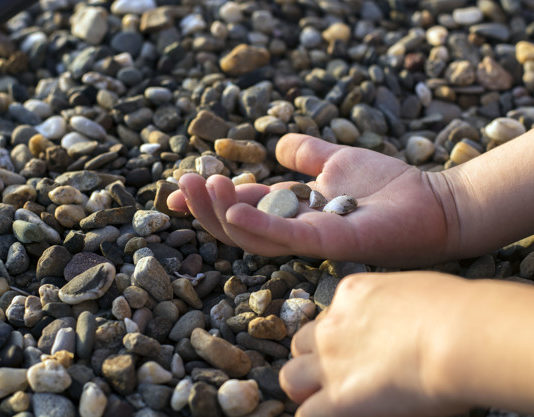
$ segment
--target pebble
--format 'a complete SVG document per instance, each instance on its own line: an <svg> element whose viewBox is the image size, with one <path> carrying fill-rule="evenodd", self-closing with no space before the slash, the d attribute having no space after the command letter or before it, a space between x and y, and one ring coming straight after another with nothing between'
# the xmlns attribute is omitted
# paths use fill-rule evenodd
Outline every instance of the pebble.
<svg viewBox="0 0 534 417"><path fill-rule="evenodd" d="M131 13L132 14L141 14L148 11L156 8L156 3L152 0L115 0L111 6L111 12L115 14L122 15Z"/></svg>
<svg viewBox="0 0 534 417"><path fill-rule="evenodd" d="M354 211L357 207L357 201L353 197L346 195L341 195L331 200L323 207L322 212L337 214L341 215L348 214Z"/></svg>
<svg viewBox="0 0 534 417"><path fill-rule="evenodd" d="M87 300L94 300L103 296L110 287L115 277L116 271L114 266L110 263L102 263L87 270L71 279L68 283L61 288L58 295L61 300L68 304L78 304Z"/></svg>
<svg viewBox="0 0 534 417"><path fill-rule="evenodd" d="M188 399L190 395L193 383L190 377L187 377L178 382L173 392L170 403L171 407L174 411L179 411L183 409L188 403Z"/></svg>
<svg viewBox="0 0 534 417"><path fill-rule="evenodd" d="M419 165L426 162L431 158L435 151L435 147L433 142L428 139L424 137L417 136L413 136L408 140L405 151L408 162L414 165Z"/></svg>
<svg viewBox="0 0 534 417"><path fill-rule="evenodd" d="M330 122L330 126L339 142L346 145L354 145L360 134L357 127L350 121L346 119L339 118L335 118Z"/></svg>
<svg viewBox="0 0 534 417"><path fill-rule="evenodd" d="M174 294L187 303L187 304L196 309L201 309L203 304L196 292L190 280L183 278L178 278L172 282L172 286Z"/></svg>
<svg viewBox="0 0 534 417"><path fill-rule="evenodd" d="M521 64L525 64L528 61L534 60L534 43L522 40L518 42L515 46L515 53L517 61Z"/></svg>
<svg viewBox="0 0 534 417"><path fill-rule="evenodd" d="M20 391L24 391L28 385L26 377L27 369L12 368L4 367L0 367L0 398L3 398L15 392Z"/></svg>
<svg viewBox="0 0 534 417"><path fill-rule="evenodd" d="M82 311L78 317L76 324L76 352L77 356L83 359L87 359L90 358L94 346L96 329L96 320L92 313L88 311Z"/></svg>
<svg viewBox="0 0 534 417"><path fill-rule="evenodd" d="M203 139L213 141L219 138L224 138L229 128L228 124L221 118L212 112L205 110L201 110L191 122L188 127L188 133L191 135L196 135Z"/></svg>
<svg viewBox="0 0 534 417"><path fill-rule="evenodd" d="M69 125L76 131L90 138L93 138L99 140L104 140L106 137L106 132L103 127L99 124L85 117L81 116L73 116L70 120Z"/></svg>
<svg viewBox="0 0 534 417"><path fill-rule="evenodd" d="M100 387L100 386L93 382L86 382L84 385L79 404L79 409L80 417L103 417L108 401L107 397Z"/></svg>
<svg viewBox="0 0 534 417"><path fill-rule="evenodd" d="M102 365L102 374L111 385L114 390L121 394L126 395L131 394L134 390L137 384L134 360L132 356L127 354L125 355L118 355L106 358Z"/></svg>
<svg viewBox="0 0 534 417"><path fill-rule="evenodd" d="M470 160L480 155L479 151L469 144L463 141L456 144L451 151L450 156L450 160L456 164L461 164Z"/></svg>
<svg viewBox="0 0 534 417"><path fill-rule="evenodd" d="M43 392L58 393L62 392L69 387L72 381L70 376L63 366L61 366L56 360L48 360L29 367L27 375L29 385L34 392Z"/></svg>
<svg viewBox="0 0 534 417"><path fill-rule="evenodd" d="M205 319L204 315L201 311L197 310L192 310L182 315L174 325L169 334L169 339L176 342L184 338L190 337L192 333L195 328L205 328Z"/></svg>
<svg viewBox="0 0 534 417"><path fill-rule="evenodd" d="M57 352L61 351L65 351L73 353L75 352L75 332L73 328L68 327L60 329L56 335L54 342L51 349L51 354L53 355Z"/></svg>
<svg viewBox="0 0 534 417"><path fill-rule="evenodd" d="M169 277L164 269L156 258L152 256L148 256L139 260L132 275L132 284L142 288L158 301L171 300L173 293L173 288Z"/></svg>
<svg viewBox="0 0 534 417"><path fill-rule="evenodd" d="M139 383L161 384L165 384L171 381L173 377L173 374L165 369L160 365L156 362L152 361L147 361L139 368L137 372L137 376Z"/></svg>
<svg viewBox="0 0 534 417"><path fill-rule="evenodd" d="M488 90L505 90L510 89L513 84L513 78L508 71L507 71L493 59L490 57L486 57L478 64L477 71L477 81Z"/></svg>
<svg viewBox="0 0 534 417"><path fill-rule="evenodd" d="M80 191L74 187L67 185L65 186L60 186L55 188L48 193L48 196L53 203L58 205L67 204L80 204L84 203L84 197Z"/></svg>
<svg viewBox="0 0 534 417"><path fill-rule="evenodd" d="M270 60L270 53L264 48L243 44L237 46L219 61L221 69L230 76L237 76L242 75L268 64Z"/></svg>
<svg viewBox="0 0 534 417"><path fill-rule="evenodd" d="M191 334L191 343L198 355L215 367L222 370L232 377L241 377L247 374L251 367L251 362L247 355L240 349L234 346L225 340L211 335L206 331L200 328L195 328Z"/></svg>
<svg viewBox="0 0 534 417"><path fill-rule="evenodd" d="M455 22L460 25L468 26L473 25L482 21L483 19L483 13L479 8L475 7L468 7L466 8L459 8L454 10L452 16Z"/></svg>
<svg viewBox="0 0 534 417"><path fill-rule="evenodd" d="M35 417L75 417L76 411L72 402L66 397L59 395L47 393L36 393L32 395L31 402L33 409L33 413Z"/></svg>
<svg viewBox="0 0 534 417"><path fill-rule="evenodd" d="M170 218L166 214L162 213L152 210L137 210L133 218L132 225L136 233L141 236L147 236L155 232L163 230L169 227L170 223L169 224Z"/></svg>
<svg viewBox="0 0 534 417"><path fill-rule="evenodd" d="M17 275L25 272L28 268L30 263L30 259L23 245L19 242L15 242L10 246L5 264L6 267L9 273L13 275Z"/></svg>
<svg viewBox="0 0 534 417"><path fill-rule="evenodd" d="M257 209L266 213L286 218L295 217L298 212L299 204L297 196L291 191L287 189L282 189L273 191L267 194L258 202Z"/></svg>
<svg viewBox="0 0 534 417"><path fill-rule="evenodd" d="M284 323L280 318L272 314L266 317L259 317L255 318L249 322L248 327L248 333L252 336L258 338L265 339L269 339L279 341L283 339L287 336L287 331L286 327Z"/></svg>
<svg viewBox="0 0 534 417"><path fill-rule="evenodd" d="M62 137L66 132L67 128L65 120L60 116L51 116L43 122L35 126L35 130L48 139L58 139Z"/></svg>
<svg viewBox="0 0 534 417"><path fill-rule="evenodd" d="M261 143L251 140L236 140L228 138L216 139L214 145L215 151L217 155L226 159L233 161L253 164L263 162L266 156L266 149Z"/></svg>
<svg viewBox="0 0 534 417"><path fill-rule="evenodd" d="M217 398L224 413L229 417L241 417L255 410L259 403L260 395L258 385L255 380L249 380L243 381L235 379L231 379L222 384L217 393Z"/></svg>
<svg viewBox="0 0 534 417"><path fill-rule="evenodd" d="M284 301L280 311L280 318L284 321L289 336L292 336L297 330L311 319L312 319L315 312L315 304L309 300L301 298L292 298Z"/></svg>
<svg viewBox="0 0 534 417"><path fill-rule="evenodd" d="M77 24L72 26L72 34L77 37L92 45L97 45L102 41L108 30L108 14L105 9L98 7L85 7L79 11L74 18Z"/></svg>
<svg viewBox="0 0 534 417"><path fill-rule="evenodd" d="M505 117L495 119L484 128L484 132L490 139L495 141L499 143L503 143L515 138L516 137L521 135L526 132L524 125L520 122L514 119L510 118L503 118Z"/></svg>
<svg viewBox="0 0 534 417"><path fill-rule="evenodd" d="M222 416L217 400L217 391L215 387L203 382L197 382L192 385L188 401L189 407L191 411L191 415L194 417L218 417Z"/></svg>

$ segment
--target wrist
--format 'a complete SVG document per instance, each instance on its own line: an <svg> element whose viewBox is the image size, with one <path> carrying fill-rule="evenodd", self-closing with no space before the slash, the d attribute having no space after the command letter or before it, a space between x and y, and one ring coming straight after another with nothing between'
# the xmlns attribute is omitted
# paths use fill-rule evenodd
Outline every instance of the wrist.
<svg viewBox="0 0 534 417"><path fill-rule="evenodd" d="M534 303L534 287L510 282L494 280L468 280L452 277L450 283L456 286L450 294L454 295L446 314L430 334L428 345L429 355L426 368L429 391L444 404L466 409L477 406L501 408L522 413L529 414L534 410L534 400L532 396L532 388L534 384L534 360L530 359L534 336L528 329L531 325L524 318L531 316Z"/></svg>

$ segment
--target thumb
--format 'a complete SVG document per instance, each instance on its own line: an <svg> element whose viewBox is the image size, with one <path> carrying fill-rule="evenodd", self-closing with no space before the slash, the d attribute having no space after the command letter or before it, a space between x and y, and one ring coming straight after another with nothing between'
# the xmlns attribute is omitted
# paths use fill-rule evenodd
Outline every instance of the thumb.
<svg viewBox="0 0 534 417"><path fill-rule="evenodd" d="M306 135L298 134L286 134L279 141L276 148L276 158L282 165L289 169L312 176L316 176L320 174L326 161L336 152L342 148L342 146L333 144L321 139Z"/></svg>

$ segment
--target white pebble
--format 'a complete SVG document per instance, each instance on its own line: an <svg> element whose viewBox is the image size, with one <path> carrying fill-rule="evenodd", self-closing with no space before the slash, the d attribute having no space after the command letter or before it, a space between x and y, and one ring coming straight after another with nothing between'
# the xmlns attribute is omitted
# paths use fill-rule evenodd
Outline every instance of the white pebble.
<svg viewBox="0 0 534 417"><path fill-rule="evenodd" d="M90 140L85 136L77 132L70 132L63 136L61 140L61 146L65 149L67 150L74 145L78 143L89 142Z"/></svg>
<svg viewBox="0 0 534 417"><path fill-rule="evenodd" d="M494 120L485 127L484 130L485 135L491 139L496 141L502 143L506 142L523 134L526 130L523 124L515 119L502 117Z"/></svg>
<svg viewBox="0 0 534 417"><path fill-rule="evenodd" d="M145 143L139 147L140 152L143 153L151 154L151 155L155 154L161 149L161 145L157 143Z"/></svg>
<svg viewBox="0 0 534 417"><path fill-rule="evenodd" d="M140 383L161 384L165 384L172 380L173 375L156 362L154 361L147 361L139 368L137 372L138 382Z"/></svg>
<svg viewBox="0 0 534 417"><path fill-rule="evenodd" d="M179 382L176 386L171 398L170 404L172 409L176 411L179 411L188 404L188 400L191 390L193 383L190 377L186 377Z"/></svg>
<svg viewBox="0 0 534 417"><path fill-rule="evenodd" d="M251 293L249 299L249 305L252 310L257 314L261 315L266 310L272 299L272 295L270 289L264 289L266 290L261 290Z"/></svg>
<svg viewBox="0 0 534 417"><path fill-rule="evenodd" d="M134 215L132 223L135 232L141 236L147 236L155 232L163 230L170 226L170 217L163 213L153 210L138 210Z"/></svg>
<svg viewBox="0 0 534 417"><path fill-rule="evenodd" d="M467 26L473 25L482 21L483 19L483 14L481 10L477 7L472 7L462 8L458 8L453 11L452 16L455 22L460 25Z"/></svg>
<svg viewBox="0 0 534 417"><path fill-rule="evenodd" d="M259 403L260 395L257 383L255 380L248 380L244 381L235 379L231 379L222 384L217 393L217 397L220 405L225 415L229 417L241 417L255 410Z"/></svg>
<svg viewBox="0 0 534 417"><path fill-rule="evenodd" d="M342 195L337 197L336 197L326 204L323 209L323 212L336 214L341 215L347 214L353 212L357 207L357 201L353 197L346 195Z"/></svg>
<svg viewBox="0 0 534 417"><path fill-rule="evenodd" d="M434 153L435 149L434 143L428 139L424 137L418 136L413 136L409 138L406 146L405 153L409 163L413 165L419 165L423 163L428 161Z"/></svg>
<svg viewBox="0 0 534 417"><path fill-rule="evenodd" d="M198 174L206 178L212 175L220 174L224 169L224 165L222 161L215 157L210 155L205 155L198 157L195 161L195 168Z"/></svg>
<svg viewBox="0 0 534 417"><path fill-rule="evenodd" d="M124 320L124 322L127 334L128 333L134 333L139 332L139 328L136 322L131 319L127 317Z"/></svg>
<svg viewBox="0 0 534 417"><path fill-rule="evenodd" d="M432 100L432 93L430 89L428 88L424 82L418 82L415 87L415 91L421 102L425 107L429 105Z"/></svg>
<svg viewBox="0 0 534 417"><path fill-rule="evenodd" d="M108 191L104 190L100 190L98 191L93 191L89 199L85 205L85 210L90 213L91 213L111 207L112 198Z"/></svg>
<svg viewBox="0 0 534 417"><path fill-rule="evenodd" d="M43 392L58 393L62 392L69 387L72 381L70 376L63 366L59 364L56 360L50 359L32 366L28 369L27 376L28 382L33 391L38 392Z"/></svg>
<svg viewBox="0 0 534 417"><path fill-rule="evenodd" d="M185 369L183 361L181 357L178 353L175 353L172 358L171 363L171 372L174 377L179 378L183 378L185 375Z"/></svg>
<svg viewBox="0 0 534 417"><path fill-rule="evenodd" d="M243 19L243 15L240 6L236 3L232 1L226 1L219 9L219 15L225 22L230 23L238 23Z"/></svg>
<svg viewBox="0 0 534 417"><path fill-rule="evenodd" d="M244 172L232 178L232 181L235 186L242 184L251 183L255 183L256 181L255 175L249 172Z"/></svg>
<svg viewBox="0 0 534 417"><path fill-rule="evenodd" d="M112 5L111 8L112 13L121 15L130 13L135 14L141 14L145 12L156 8L157 6L155 0L115 0Z"/></svg>
<svg viewBox="0 0 534 417"><path fill-rule="evenodd" d="M207 25L203 18L201 14L192 14L183 18L180 23L180 27L184 36L195 33L201 31L207 27Z"/></svg>
<svg viewBox="0 0 534 417"><path fill-rule="evenodd" d="M297 330L311 319L313 318L315 311L315 303L308 299L300 298L290 298L283 303L280 312L280 317L285 323L289 336L294 335Z"/></svg>
<svg viewBox="0 0 534 417"><path fill-rule="evenodd" d="M80 398L79 408L79 412L81 417L101 417L104 413L107 403L107 398L105 394L97 384L93 382L86 382L83 388L83 391Z"/></svg>
<svg viewBox="0 0 534 417"><path fill-rule="evenodd" d="M51 106L47 103L43 101L35 99L30 99L24 102L24 107L29 110L38 115L41 119L45 119L52 115L53 112Z"/></svg>
<svg viewBox="0 0 534 417"><path fill-rule="evenodd" d="M448 35L448 31L445 27L441 26L433 26L426 31L426 38L428 43L433 46L437 46L444 45L447 39Z"/></svg>
<svg viewBox="0 0 534 417"><path fill-rule="evenodd" d="M58 205L67 204L82 204L84 201L82 194L78 189L69 185L64 186L60 186L55 188L48 193L48 196L53 203Z"/></svg>
<svg viewBox="0 0 534 417"><path fill-rule="evenodd" d="M58 139L62 137L66 132L67 126L65 120L60 116L51 116L43 122L35 127L38 132L44 136L49 139Z"/></svg>

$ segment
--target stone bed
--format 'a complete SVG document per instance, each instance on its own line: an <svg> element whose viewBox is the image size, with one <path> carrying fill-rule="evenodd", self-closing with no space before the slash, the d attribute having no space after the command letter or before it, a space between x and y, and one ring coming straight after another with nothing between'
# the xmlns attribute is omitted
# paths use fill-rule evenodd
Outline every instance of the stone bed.
<svg viewBox="0 0 534 417"><path fill-rule="evenodd" d="M361 264L291 257L266 258L218 243L197 221L170 211L165 202L183 173L226 174L237 184L308 180L304 176L284 170L273 158L277 140L287 132L306 133L336 143L375 150L428 170L439 171L465 162L531 128L534 117L534 0L516 0L348 0L204 1L128 0L77 2L70 0L44 0L8 21L0 35L0 364L0 415L23 417L226 416L293 416L297 405L288 400L278 384L278 370L288 360L291 336L329 303L338 281L348 274L386 269ZM534 276L534 238L528 238L482 257L438 265L434 269L472 278L512 279L531 284ZM473 416L501 416L499 411L474 410Z"/></svg>

